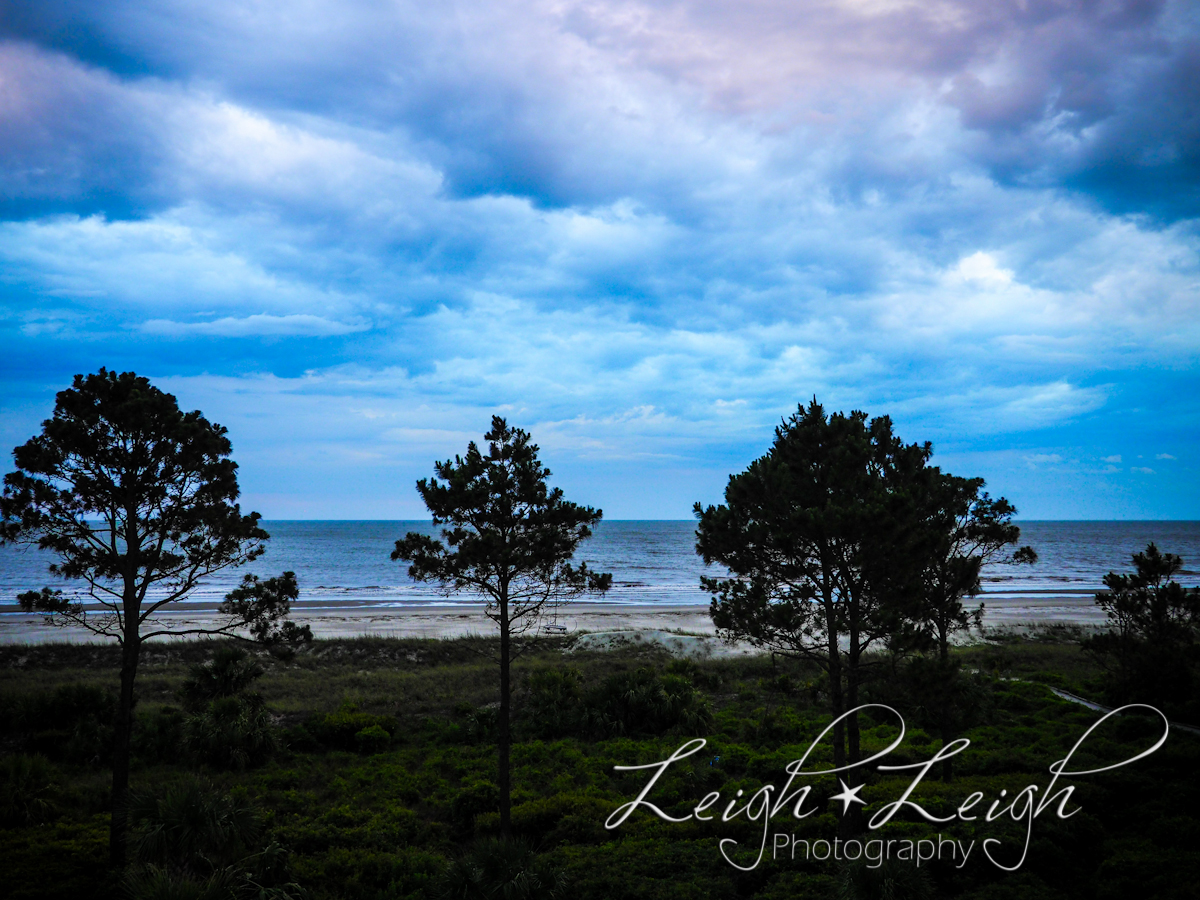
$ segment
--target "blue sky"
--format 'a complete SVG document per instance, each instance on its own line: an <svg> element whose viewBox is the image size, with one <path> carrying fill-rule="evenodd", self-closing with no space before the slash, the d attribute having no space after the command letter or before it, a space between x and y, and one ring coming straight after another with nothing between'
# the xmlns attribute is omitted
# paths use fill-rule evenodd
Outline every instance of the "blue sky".
<svg viewBox="0 0 1200 900"><path fill-rule="evenodd" d="M80 0L8 0L0 20L0 441L7 449L29 438L75 372L132 369L229 428L247 505L270 518L420 518L414 482L485 431L494 412L531 431L568 498L602 507L610 518L688 518L693 501L718 501L727 477L767 449L774 426L804 400L891 416L905 440L934 442L936 462L958 475L983 476L1027 518L1200 518L1200 7L1193 3L1048 0L750 0L487 2Z"/></svg>

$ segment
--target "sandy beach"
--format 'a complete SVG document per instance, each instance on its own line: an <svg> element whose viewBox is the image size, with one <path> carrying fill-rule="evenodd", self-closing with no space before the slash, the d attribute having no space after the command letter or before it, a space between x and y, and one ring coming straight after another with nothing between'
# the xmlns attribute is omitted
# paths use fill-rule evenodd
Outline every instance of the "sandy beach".
<svg viewBox="0 0 1200 900"><path fill-rule="evenodd" d="M481 604L462 603L397 607L351 603L301 601L294 605L292 619L310 626L318 639L367 635L395 637L441 638L495 634L495 626L483 616ZM626 631L680 631L704 635L715 634L706 605L623 604L578 602L564 606L557 619L568 633ZM1103 613L1094 605L1091 595L1069 597L1057 593L1044 596L985 597L984 627L1018 629L1058 623L1100 627L1104 621ZM46 626L41 616L6 611L0 618L0 644L34 644L55 641L90 642L107 640L77 627ZM178 631L211 626L215 620L214 610L195 603L160 616L163 624Z"/></svg>

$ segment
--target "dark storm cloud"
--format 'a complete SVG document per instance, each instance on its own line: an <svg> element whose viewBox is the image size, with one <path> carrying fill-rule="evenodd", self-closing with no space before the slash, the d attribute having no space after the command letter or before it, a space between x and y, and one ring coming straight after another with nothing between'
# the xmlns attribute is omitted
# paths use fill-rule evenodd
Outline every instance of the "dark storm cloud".
<svg viewBox="0 0 1200 900"><path fill-rule="evenodd" d="M86 214L101 212L114 218L148 214L168 200L162 193L163 181L171 179L155 122L161 113L151 96L127 90L102 71L84 69L59 56L47 54L19 44L0 44L0 217L25 218L59 212Z"/></svg>
<svg viewBox="0 0 1200 900"><path fill-rule="evenodd" d="M246 437L247 459L313 485L340 484L339 470L374 473L456 452L497 409L534 431L581 479L644 485L621 496L627 514L687 514L689 477L715 478L759 452L772 427L801 397L894 414L909 438L929 438L1019 484L1053 485L1074 464L1073 497L1103 458L1172 455L1180 469L1195 438L1200 245L1196 231L1197 21L1188 3L972 2L881 0L706 2L467 0L450 6L396 2L50 2L6 5L0 51L0 339L9 350L0 367L11 444L72 374L104 365L152 374ZM1170 424L1134 437L1130 397L1173 397ZM1199 485L1194 475L1154 496L1162 510L1186 507ZM679 491L662 499L643 487L657 479ZM363 480L355 496L380 494Z"/></svg>

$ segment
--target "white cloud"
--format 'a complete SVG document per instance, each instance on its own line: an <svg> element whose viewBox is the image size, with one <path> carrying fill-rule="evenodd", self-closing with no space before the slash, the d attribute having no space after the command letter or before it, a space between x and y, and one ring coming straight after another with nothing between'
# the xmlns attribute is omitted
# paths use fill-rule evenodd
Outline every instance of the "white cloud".
<svg viewBox="0 0 1200 900"><path fill-rule="evenodd" d="M1057 464L1063 462L1063 457L1059 454L1053 452L1048 454L1029 454L1024 456L1026 463L1031 467L1036 467L1049 464Z"/></svg>
<svg viewBox="0 0 1200 900"><path fill-rule="evenodd" d="M342 335L369 330L371 324L362 322L343 323L312 315L300 314L279 316L267 314L256 314L242 318L228 317L202 322L180 322L162 319L148 320L141 325L141 330L149 334L180 336L191 334L225 337L281 336L323 336Z"/></svg>
<svg viewBox="0 0 1200 900"><path fill-rule="evenodd" d="M284 3L257 3L254 16L221 1L167 14L151 0L132 12L76 3L65 13L75 33L115 35L135 74L114 75L85 47L38 49L49 31L0 44L9 104L0 110L0 204L18 203L0 229L4 339L47 371L133 358L141 371L273 371L284 386L255 382L255 397L303 418L305 402L336 419L347 438L309 428L311 453L385 460L457 446L498 408L545 432L550 446L604 460L743 458L800 399L897 416L906 439L999 443L1013 435L1064 451L1030 456L1047 473L1108 452L1114 434L1137 434L1126 418L1131 395L1178 404L1167 446L1195 441L1185 382L1200 353L1200 238L1193 222L1108 213L1104 196L1062 177L1139 96L1113 94L1117 82L1145 84L1192 39L1154 12L1123 25L1087 4L1049 6L1035 27L1017 4L859 0L823 4L466 0L449 14L439 5L310 3L303 24ZM243 342L236 363L213 355L209 338L311 336L301 360L289 340Z"/></svg>
<svg viewBox="0 0 1200 900"><path fill-rule="evenodd" d="M995 259L992 255L982 251L977 252L961 259L949 274L948 281L961 281L978 284L988 287L1001 287L1011 284L1014 276L1011 270L999 268Z"/></svg>

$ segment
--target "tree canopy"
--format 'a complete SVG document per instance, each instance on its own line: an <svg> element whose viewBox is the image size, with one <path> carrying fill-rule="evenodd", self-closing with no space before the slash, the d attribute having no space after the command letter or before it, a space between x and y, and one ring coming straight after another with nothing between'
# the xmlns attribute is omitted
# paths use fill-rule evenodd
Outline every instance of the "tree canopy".
<svg viewBox="0 0 1200 900"><path fill-rule="evenodd" d="M602 517L602 511L565 501L562 490L546 485L551 472L540 464L537 447L523 429L509 427L503 418L496 416L485 438L489 443L486 456L471 441L465 456L435 463L436 478L419 480L416 487L436 526L442 525L442 541L413 531L397 542L392 559L410 561L409 575L417 581L436 582L449 590L475 592L487 598L486 615L513 633L531 626L548 601L608 589L612 577L570 563L576 549Z"/></svg>
<svg viewBox="0 0 1200 900"><path fill-rule="evenodd" d="M1194 717L1200 709L1193 688L1197 663L1196 636L1200 626L1200 587L1186 588L1175 579L1184 567L1180 556L1161 552L1152 541L1144 551L1132 555L1133 573L1109 572L1104 579L1105 590L1096 595L1095 602L1106 614L1109 631L1089 637L1083 645L1109 668L1109 693L1115 702L1139 701L1160 704L1182 716Z"/></svg>
<svg viewBox="0 0 1200 900"><path fill-rule="evenodd" d="M591 571L584 562L577 566L570 562L576 549L601 519L603 511L565 501L562 490L546 484L551 472L539 462L538 449L528 433L495 416L485 439L489 443L486 455L471 441L465 455L435 464L436 478L419 480L416 487L441 532L441 540L414 531L397 541L391 559L409 561L409 576L418 581L435 582L448 591L477 593L486 600L485 613L500 629L499 789L501 829L507 835L510 830L510 665L513 654L512 638L530 629L548 604L591 592L604 592L611 584L611 575Z"/></svg>
<svg viewBox="0 0 1200 900"><path fill-rule="evenodd" d="M869 419L861 412L827 414L816 400L802 407L778 427L770 451L728 481L724 505L693 508L698 518L697 551L707 563L719 563L730 569L730 579L702 578L702 585L713 594L711 616L720 634L749 641L770 651L814 659L829 672L832 713L836 718L856 706L864 652L894 634L906 598L919 587L921 566L911 553L919 513L918 498L931 445L904 444L894 434L888 417ZM847 718L845 740L840 725L834 731L835 765L857 762L859 754L856 717Z"/></svg>
<svg viewBox="0 0 1200 900"><path fill-rule="evenodd" d="M262 583L252 577L217 610L223 616L211 626L174 627L156 614L188 596L209 574L258 559L268 538L255 511L244 515L237 504L239 488L226 429L205 419L199 411L182 413L174 397L157 389L144 377L101 369L97 374L76 376L71 388L58 393L52 417L43 423L41 432L13 451L16 470L6 475L0 502L0 541L32 544L55 555L50 574L83 584L82 594L67 595L48 586L19 596L23 608L44 613L52 624L81 626L97 634L114 638L122 645L121 687L114 747L112 854L114 862L123 861L130 731L140 643L159 635L232 634L247 626L256 638L274 641L312 636L283 619L297 590L292 573Z"/></svg>
<svg viewBox="0 0 1200 900"><path fill-rule="evenodd" d="M813 659L829 673L831 710L835 718L856 707L868 650L888 648L897 651L936 647L945 658L950 635L978 618L964 607L963 598L979 593L982 565L999 559L1020 536L1009 501L982 493L983 480L954 477L929 464L931 444L906 444L897 437L887 416L870 419L862 412L828 414L815 399L780 424L769 452L729 479L723 505L693 508L698 518L697 551L707 563L720 563L729 569L731 578L702 578L702 584L712 595L711 616L719 632L774 652ZM859 760L857 719L851 714L834 732L835 765ZM1030 562L1037 554L1024 547L1008 559ZM939 701L941 723L949 730L948 704ZM944 689L949 666L940 666L936 679Z"/></svg>
<svg viewBox="0 0 1200 900"><path fill-rule="evenodd" d="M918 517L921 525L920 545L914 550L922 560L921 589L913 598L916 603L906 611L907 624L915 630L918 640L935 646L940 656L946 659L952 634L980 623L983 607L967 610L964 598L977 596L982 591L981 574L984 566L991 563L1031 564L1037 561L1037 553L1029 545L1010 551L1020 539L1020 528L1012 521L1018 510L1005 498L993 498L984 490L984 479L956 477L929 466L924 488L918 497L923 507Z"/></svg>
<svg viewBox="0 0 1200 900"><path fill-rule="evenodd" d="M123 641L172 632L169 626L153 627L154 613L191 593L203 578L217 571L249 562L261 555L269 535L259 526L259 513L243 514L236 502L239 492L227 429L209 422L197 411L182 413L175 399L131 372L119 374L102 369L97 374L75 377L72 388L58 393L53 416L44 422L41 433L13 451L17 470L6 475L0 505L0 540L33 544L56 555L49 572L64 579L83 581L86 600L99 609L87 610L81 598L69 599L46 589L35 598L25 594L28 607L50 613L56 624L76 624Z"/></svg>

